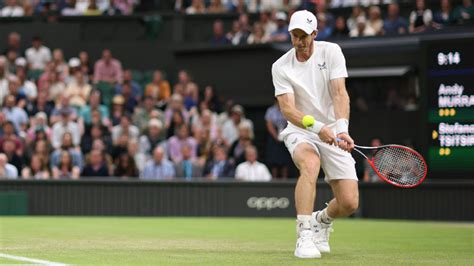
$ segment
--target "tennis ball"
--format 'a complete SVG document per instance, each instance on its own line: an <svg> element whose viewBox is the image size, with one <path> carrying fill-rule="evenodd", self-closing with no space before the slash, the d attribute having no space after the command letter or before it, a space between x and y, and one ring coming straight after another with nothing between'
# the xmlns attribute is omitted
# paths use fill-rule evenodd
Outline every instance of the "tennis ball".
<svg viewBox="0 0 474 266"><path fill-rule="evenodd" d="M302 122L303 126L307 127L311 127L314 124L315 120L313 116L309 115L305 115L302 120Z"/></svg>

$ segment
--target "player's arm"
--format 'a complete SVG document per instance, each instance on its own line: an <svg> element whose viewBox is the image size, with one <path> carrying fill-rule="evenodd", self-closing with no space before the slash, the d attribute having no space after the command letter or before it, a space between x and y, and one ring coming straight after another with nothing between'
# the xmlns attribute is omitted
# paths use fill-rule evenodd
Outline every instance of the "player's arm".
<svg viewBox="0 0 474 266"><path fill-rule="evenodd" d="M348 129L350 108L350 101L345 85L345 77L340 77L342 78L337 78L330 81L331 89L331 96L333 101L336 120L336 135L341 141L338 142L339 147L345 150L350 151L354 148L354 142L349 135Z"/></svg>
<svg viewBox="0 0 474 266"><path fill-rule="evenodd" d="M278 103L281 111L285 118L293 124L304 129L307 129L319 135L320 139L325 142L331 144L336 143L336 139L333 133L330 129L320 122L315 121L313 117L313 123L304 123L307 125L303 125L303 118L307 115L298 110L295 105L295 99L293 93L286 93L277 96Z"/></svg>

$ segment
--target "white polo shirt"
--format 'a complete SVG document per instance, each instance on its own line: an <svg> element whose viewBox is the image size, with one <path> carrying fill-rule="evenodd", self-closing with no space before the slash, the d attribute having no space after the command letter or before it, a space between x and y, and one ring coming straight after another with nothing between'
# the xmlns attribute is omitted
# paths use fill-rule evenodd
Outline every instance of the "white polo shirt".
<svg viewBox="0 0 474 266"><path fill-rule="evenodd" d="M305 114L313 115L315 119L331 127L335 124L336 120L334 110L333 102L330 90L330 80L348 76L346 68L345 59L340 47L336 44L322 41L315 41L313 53L307 61L303 62L299 62L296 57L296 50L293 48L277 60L272 67L272 73L276 96L288 93L293 93L295 97L295 104L296 108ZM288 125L297 129L298 127L290 123Z"/></svg>
<svg viewBox="0 0 474 266"><path fill-rule="evenodd" d="M52 59L51 51L48 47L44 46L41 46L38 50L33 47L28 48L25 53L26 54L26 58L29 64L31 64L32 69L44 69L44 68L48 62Z"/></svg>
<svg viewBox="0 0 474 266"><path fill-rule="evenodd" d="M253 163L247 161L242 163L237 166L236 171L235 178L240 180L247 181L270 181L272 177L267 167L263 164L257 161Z"/></svg>

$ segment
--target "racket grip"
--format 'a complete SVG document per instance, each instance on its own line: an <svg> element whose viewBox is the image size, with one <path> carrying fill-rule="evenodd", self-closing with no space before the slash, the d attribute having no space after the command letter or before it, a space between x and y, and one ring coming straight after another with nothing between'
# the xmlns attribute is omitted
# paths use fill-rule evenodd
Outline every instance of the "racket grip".
<svg viewBox="0 0 474 266"><path fill-rule="evenodd" d="M337 137L336 140L338 142L339 142L343 139Z"/></svg>

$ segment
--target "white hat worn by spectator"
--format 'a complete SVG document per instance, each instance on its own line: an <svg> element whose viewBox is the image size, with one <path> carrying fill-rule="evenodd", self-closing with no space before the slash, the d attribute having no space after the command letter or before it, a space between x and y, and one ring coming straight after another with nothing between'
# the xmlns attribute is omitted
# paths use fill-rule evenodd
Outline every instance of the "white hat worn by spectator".
<svg viewBox="0 0 474 266"><path fill-rule="evenodd" d="M21 67L25 67L27 66L27 62L25 58L22 57L18 57L15 61L15 65Z"/></svg>
<svg viewBox="0 0 474 266"><path fill-rule="evenodd" d="M282 20L286 21L287 20L287 16L285 12L280 12L282 11L278 12L275 15L276 20Z"/></svg>
<svg viewBox="0 0 474 266"><path fill-rule="evenodd" d="M79 59L80 58L73 57L72 59L71 57L68 63L69 67L73 68L78 67L82 64L81 63Z"/></svg>
<svg viewBox="0 0 474 266"><path fill-rule="evenodd" d="M293 14L290 19L289 28L288 26L288 31L291 31L295 29L300 29L307 33L307 34L311 34L313 31L317 31L317 20L314 14L306 10L302 10L294 13Z"/></svg>

